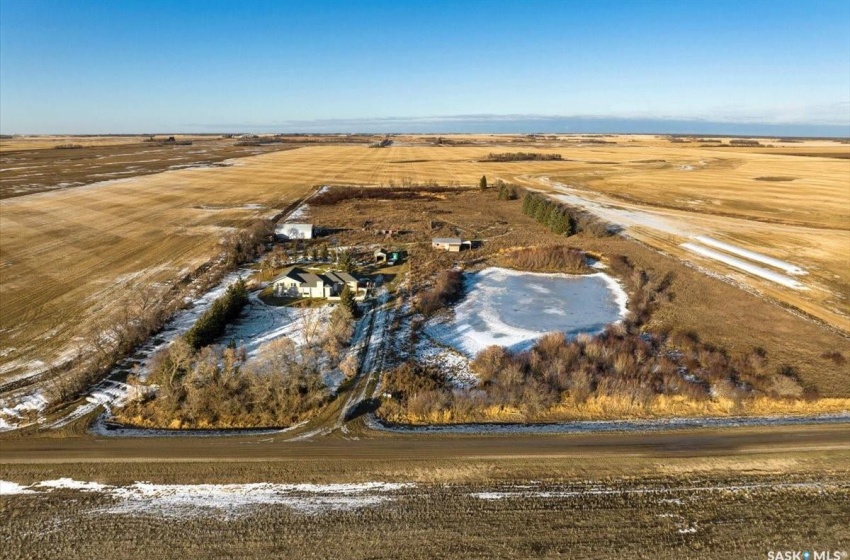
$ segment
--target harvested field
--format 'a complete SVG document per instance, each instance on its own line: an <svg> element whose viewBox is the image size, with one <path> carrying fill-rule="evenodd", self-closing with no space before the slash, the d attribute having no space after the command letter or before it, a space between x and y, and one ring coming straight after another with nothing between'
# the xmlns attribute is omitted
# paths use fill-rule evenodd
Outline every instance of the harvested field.
<svg viewBox="0 0 850 560"><path fill-rule="evenodd" d="M236 158L295 148L297 144L266 144L254 146L239 146L235 140L216 137L197 137L178 141L191 143L190 145L143 141L139 138L113 139L84 139L79 143L74 139L70 140L76 149L57 149L52 146L45 146L46 140L35 141L31 143L7 141L0 143L0 199L21 196L34 193L76 187L98 182L118 180L176 169L225 167L233 165Z"/></svg>

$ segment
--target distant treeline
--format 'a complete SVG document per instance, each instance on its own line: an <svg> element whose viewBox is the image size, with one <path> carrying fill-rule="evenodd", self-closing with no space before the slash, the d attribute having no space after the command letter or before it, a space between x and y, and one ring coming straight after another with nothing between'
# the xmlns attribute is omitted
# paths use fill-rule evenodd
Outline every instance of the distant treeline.
<svg viewBox="0 0 850 560"><path fill-rule="evenodd" d="M83 145L77 144L61 144L56 146L55 145L55 149L79 149L83 148Z"/></svg>
<svg viewBox="0 0 850 560"><path fill-rule="evenodd" d="M759 147L763 145L756 140L734 139L729 142L729 146L740 147Z"/></svg>
<svg viewBox="0 0 850 560"><path fill-rule="evenodd" d="M562 156L559 154L550 154L527 152L509 152L507 153L491 153L482 161L493 162L535 161L557 161L562 160Z"/></svg>
<svg viewBox="0 0 850 560"><path fill-rule="evenodd" d="M216 300L211 306L184 335L186 342L195 349L212 344L217 338L223 334L227 325L237 318L242 309L248 301L248 293L244 281L240 278L237 282L228 287L224 295Z"/></svg>
<svg viewBox="0 0 850 560"><path fill-rule="evenodd" d="M413 185L409 187L381 187L377 188L349 187L336 187L320 193L309 200L310 205L333 205L346 200L375 200L398 199L411 199L418 198L424 194L435 194L449 192L456 192L459 188L430 185L424 186L418 185Z"/></svg>
<svg viewBox="0 0 850 560"><path fill-rule="evenodd" d="M598 237L610 236L613 232L613 227L595 216L581 209L557 202L541 194L527 192L523 198L523 212L549 228L554 233L568 236L583 231Z"/></svg>
<svg viewBox="0 0 850 560"><path fill-rule="evenodd" d="M263 138L261 139L251 139L241 140L234 143L234 146L258 146L281 143L279 140L270 138Z"/></svg>

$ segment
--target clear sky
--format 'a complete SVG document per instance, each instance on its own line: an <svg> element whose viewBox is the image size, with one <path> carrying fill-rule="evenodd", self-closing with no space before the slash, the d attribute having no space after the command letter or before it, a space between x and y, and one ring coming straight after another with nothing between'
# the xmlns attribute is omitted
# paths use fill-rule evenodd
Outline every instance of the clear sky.
<svg viewBox="0 0 850 560"><path fill-rule="evenodd" d="M702 122L772 126L784 132L850 134L850 1L721 0L544 2L540 1L409 1L381 2L133 0L0 0L0 130L4 133L88 133L258 131L304 131L506 129L523 126L529 129L599 127L598 123L665 123Z"/></svg>

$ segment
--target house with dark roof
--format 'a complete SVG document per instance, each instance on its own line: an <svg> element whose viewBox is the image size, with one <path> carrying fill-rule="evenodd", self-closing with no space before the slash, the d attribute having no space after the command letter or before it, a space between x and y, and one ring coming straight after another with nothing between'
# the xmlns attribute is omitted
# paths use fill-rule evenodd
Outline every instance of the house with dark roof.
<svg viewBox="0 0 850 560"><path fill-rule="evenodd" d="M339 296L346 285L353 293L357 293L358 282L354 277L344 271L330 271L322 273L315 273L296 267L290 267L271 281L276 296L315 298L327 298Z"/></svg>

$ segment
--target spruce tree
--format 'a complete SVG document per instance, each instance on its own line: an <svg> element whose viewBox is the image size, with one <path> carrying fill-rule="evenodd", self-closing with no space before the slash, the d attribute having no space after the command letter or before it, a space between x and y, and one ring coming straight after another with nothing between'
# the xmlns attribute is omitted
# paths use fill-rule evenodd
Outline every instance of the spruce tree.
<svg viewBox="0 0 850 560"><path fill-rule="evenodd" d="M353 317L357 317L357 305L353 294L348 285L346 285L343 289L340 295L340 304L348 309Z"/></svg>

